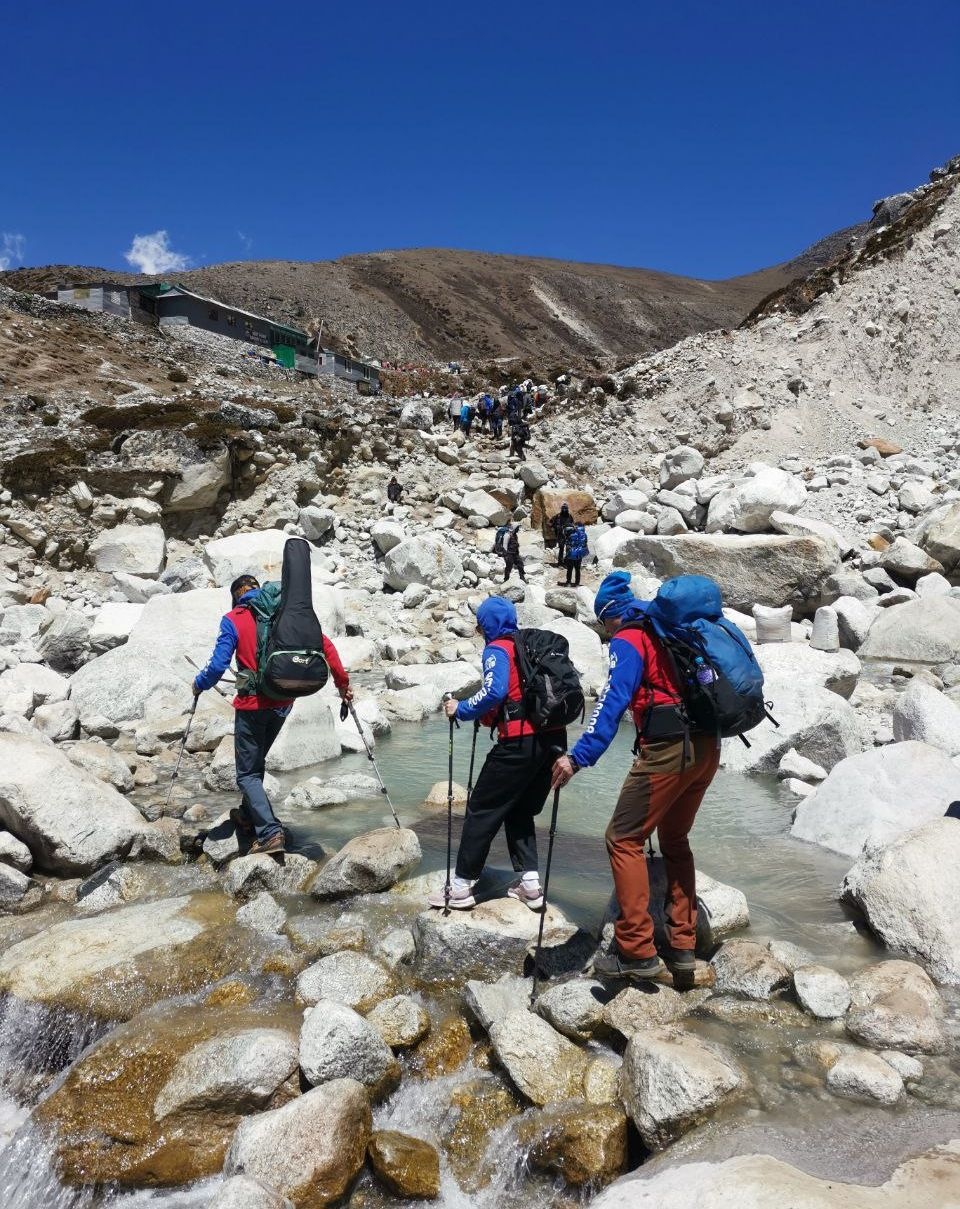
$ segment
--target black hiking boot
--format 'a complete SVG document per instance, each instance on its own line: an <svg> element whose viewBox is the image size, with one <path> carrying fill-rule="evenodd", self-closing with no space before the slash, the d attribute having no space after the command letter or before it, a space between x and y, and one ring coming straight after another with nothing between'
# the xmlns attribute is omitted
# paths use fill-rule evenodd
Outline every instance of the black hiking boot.
<svg viewBox="0 0 960 1209"><path fill-rule="evenodd" d="M593 962L594 974L601 979L620 979L641 981L654 980L665 971L665 966L658 956L639 959L624 957L615 950L596 957Z"/></svg>
<svg viewBox="0 0 960 1209"><path fill-rule="evenodd" d="M678 973L692 973L696 967L696 958L693 950L681 950L667 946L661 955L664 962L669 970Z"/></svg>

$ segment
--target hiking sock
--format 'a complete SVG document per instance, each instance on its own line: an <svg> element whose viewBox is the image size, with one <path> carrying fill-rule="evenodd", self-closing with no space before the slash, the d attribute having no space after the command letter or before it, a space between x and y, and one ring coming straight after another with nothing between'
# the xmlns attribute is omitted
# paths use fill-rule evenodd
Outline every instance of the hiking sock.
<svg viewBox="0 0 960 1209"><path fill-rule="evenodd" d="M540 885L540 880L538 870L524 872L521 877L521 882L529 888L534 888Z"/></svg>
<svg viewBox="0 0 960 1209"><path fill-rule="evenodd" d="M470 892L471 884L470 880L454 876L451 880L451 890L465 895Z"/></svg>

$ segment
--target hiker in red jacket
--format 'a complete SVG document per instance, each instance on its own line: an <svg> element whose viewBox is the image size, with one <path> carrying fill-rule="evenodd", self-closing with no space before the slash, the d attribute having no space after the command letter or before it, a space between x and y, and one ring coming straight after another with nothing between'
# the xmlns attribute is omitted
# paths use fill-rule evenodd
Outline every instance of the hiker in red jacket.
<svg viewBox="0 0 960 1209"><path fill-rule="evenodd" d="M237 784L243 795L241 805L229 813L239 832L256 834L249 851L253 853L280 853L285 847L284 833L263 786L266 758L293 706L293 700L276 700L254 693L238 694L233 701L235 712L234 741ZM238 670L257 671L257 621L250 607L260 590L260 583L252 574L243 574L229 586L234 608L221 619L219 634L211 658L192 683L195 697L218 683L235 655ZM336 687L342 699L352 701L353 696L348 677L334 644L324 635L324 654Z"/></svg>

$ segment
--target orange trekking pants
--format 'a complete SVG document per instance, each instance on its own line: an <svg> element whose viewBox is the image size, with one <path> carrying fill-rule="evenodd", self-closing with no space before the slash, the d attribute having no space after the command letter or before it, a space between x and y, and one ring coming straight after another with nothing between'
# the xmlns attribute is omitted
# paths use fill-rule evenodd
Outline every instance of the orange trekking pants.
<svg viewBox="0 0 960 1209"><path fill-rule="evenodd" d="M687 839L699 807L719 765L720 751L715 736L693 736L684 762L682 739L644 744L625 781L605 836L620 913L614 929L618 949L623 956L636 959L655 956L654 927L649 911L649 885L644 844L656 829L667 875L666 917L669 944L678 951L695 949L697 912L694 859Z"/></svg>

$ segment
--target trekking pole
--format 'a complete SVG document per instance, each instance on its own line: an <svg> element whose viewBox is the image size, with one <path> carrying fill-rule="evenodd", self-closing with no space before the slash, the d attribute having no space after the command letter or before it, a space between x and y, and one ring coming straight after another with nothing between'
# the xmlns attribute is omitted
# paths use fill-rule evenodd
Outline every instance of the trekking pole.
<svg viewBox="0 0 960 1209"><path fill-rule="evenodd" d="M450 717L449 722L448 768L447 821L447 836L446 877L444 889L444 915L448 917L450 912L449 903L451 892L452 830L453 806L453 773L454 751L454 731L457 724L455 717ZM444 701L452 699L452 694L446 694Z"/></svg>
<svg viewBox="0 0 960 1209"><path fill-rule="evenodd" d="M177 761L171 779L165 804L165 812L169 807L174 785L179 773L186 745L197 707L199 696L195 694L189 711L187 723L180 746Z"/></svg>
<svg viewBox="0 0 960 1209"><path fill-rule="evenodd" d="M557 825L560 794L560 786L554 792L548 844L548 849L543 888L543 904L540 920L534 958L533 978L530 1002L532 1008L536 998L539 975L539 963L541 954L545 921L548 907L548 899L549 883L555 837ZM555 747L550 750L558 756L564 755L563 748Z"/></svg>
<svg viewBox="0 0 960 1209"><path fill-rule="evenodd" d="M402 827L401 823L391 800L372 750L365 736L361 722L357 714L352 702L344 700L341 705L340 714L341 721L345 721L348 713L352 716L361 738L368 760L372 763L374 771L380 787L380 791L384 796L392 814L395 823L398 829Z"/></svg>
<svg viewBox="0 0 960 1209"><path fill-rule="evenodd" d="M229 700L231 695L218 684L213 685L213 687L220 695ZM201 670L200 666L188 655L184 654L184 659L194 668L198 671ZM232 680L227 683L234 683Z"/></svg>
<svg viewBox="0 0 960 1209"><path fill-rule="evenodd" d="M473 730L468 779L466 804L468 809L471 801L473 785L473 779L477 738L480 725L479 720L475 720Z"/></svg>

